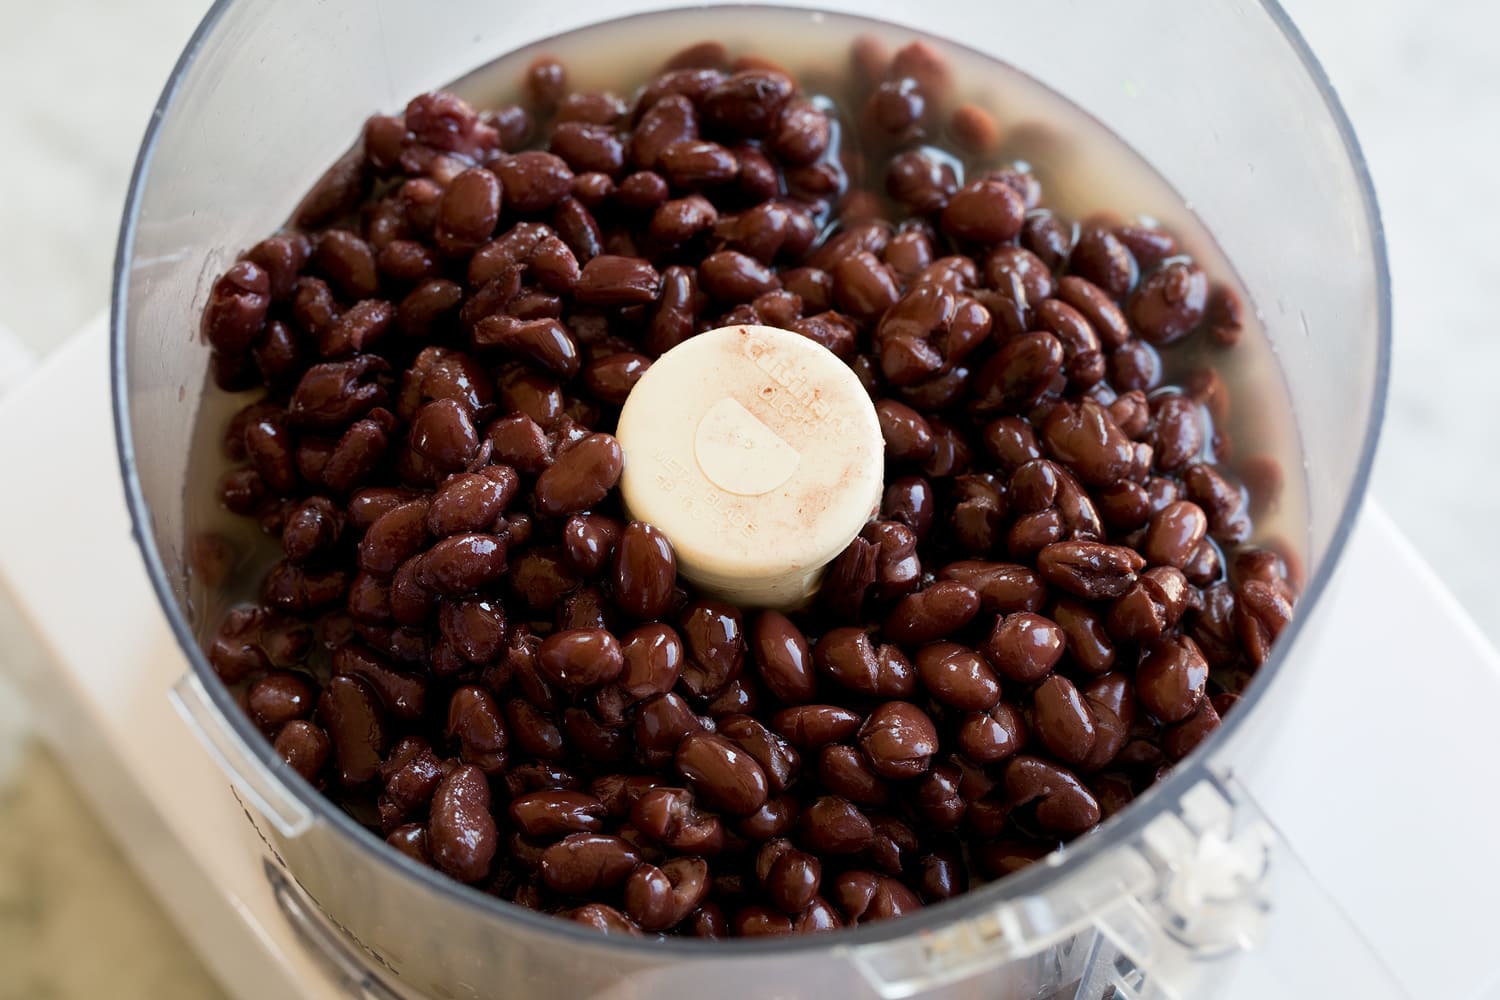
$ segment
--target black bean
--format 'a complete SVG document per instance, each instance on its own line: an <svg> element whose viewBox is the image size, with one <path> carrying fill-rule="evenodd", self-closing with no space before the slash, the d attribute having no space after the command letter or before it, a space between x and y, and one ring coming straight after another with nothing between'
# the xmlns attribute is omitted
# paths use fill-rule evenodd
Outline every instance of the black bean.
<svg viewBox="0 0 1500 1000"><path fill-rule="evenodd" d="M570 92L563 62L540 55L522 77L528 103L477 110L450 93L421 94L399 115L377 115L298 210L296 225L257 244L213 283L202 316L215 384L263 393L231 418L217 498L281 543L252 605L232 610L207 642L209 660L286 763L410 857L508 900L613 934L804 934L896 916L964 891L971 876L999 877L1033 862L1113 813L1210 734L1289 623L1301 571L1290 554L1245 543L1284 478L1269 455L1229 462L1230 377L1171 346L1201 332L1226 347L1242 335L1246 304L1155 226L1101 213L1076 225L1044 207L1042 180L1023 163L996 163L1001 148L1065 150L1043 123L1003 130L989 107L955 102L957 79L937 44L864 39L851 49L852 115L811 94L844 92L838 76L805 91L769 59L710 40L674 56L631 104L604 90ZM617 490L627 459L610 429L652 359L712 326L755 323L795 331L847 363L874 404L888 473L878 512L825 570L819 596L795 611L738 608L679 575L668 531L628 519ZM222 587L253 550L205 533L191 540L195 578Z"/></svg>

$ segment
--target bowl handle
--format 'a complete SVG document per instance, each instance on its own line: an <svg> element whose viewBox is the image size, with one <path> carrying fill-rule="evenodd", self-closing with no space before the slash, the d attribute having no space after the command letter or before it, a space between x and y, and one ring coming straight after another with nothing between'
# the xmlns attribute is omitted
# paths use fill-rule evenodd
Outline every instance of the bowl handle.
<svg viewBox="0 0 1500 1000"><path fill-rule="evenodd" d="M299 837L312 827L315 821L312 811L288 788L288 782L304 780L280 760L275 767L268 766L261 758L229 724L211 700L199 677L188 671L169 690L169 698L176 710L228 779L241 798L269 821L282 836L289 839Z"/></svg>
<svg viewBox="0 0 1500 1000"><path fill-rule="evenodd" d="M1337 906L1240 783L1204 767L1201 779L1117 846L1107 847L1039 894L1011 897L978 916L939 930L854 949L850 958L881 1000L918 996L1017 963L1032 962L1045 982L1078 984L1064 995L1080 1000L1171 1000L1219 993L1232 978L1232 996L1315 996L1306 987L1306 954L1315 948L1323 968L1360 981L1341 995L1392 1000L1406 995L1347 914Z"/></svg>

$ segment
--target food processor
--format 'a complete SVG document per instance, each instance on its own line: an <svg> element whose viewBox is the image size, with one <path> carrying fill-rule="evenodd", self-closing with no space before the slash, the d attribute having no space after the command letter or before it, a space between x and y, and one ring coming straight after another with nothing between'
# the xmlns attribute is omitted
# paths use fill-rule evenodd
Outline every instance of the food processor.
<svg viewBox="0 0 1500 1000"><path fill-rule="evenodd" d="M180 710L227 773L272 861L267 874L284 882L338 946L398 996L497 998L545 991L559 996L892 997L1165 997L1210 995L1231 977L1276 976L1278 949L1299 947L1267 930L1287 908L1322 915L1323 946L1355 969L1339 980L1361 996L1400 995L1280 837L1254 790L1320 624L1330 580L1363 498L1383 400L1390 334L1386 265L1372 190L1346 120L1312 57L1276 5L1168 0L1146 15L1123 5L987 3L826 2L821 5L958 41L1034 77L1104 123L1164 175L1216 239L1252 298L1277 356L1296 419L1307 490L1306 584L1296 617L1225 724L1165 779L1095 831L1028 869L902 919L809 938L723 941L618 939L512 905L453 882L391 850L295 775L273 753L206 662L197 639L204 603L189 590L189 523L209 490L191 479L194 452L217 439L197 431L209 351L195 336L210 283L240 251L275 226L374 108L392 108L517 48L573 28L658 7L605 0L572 8L451 1L440 8L396 0L316 3L240 0L215 4L175 68L142 146L121 232L112 320L112 378L124 487L148 573L191 669L173 689Z"/></svg>

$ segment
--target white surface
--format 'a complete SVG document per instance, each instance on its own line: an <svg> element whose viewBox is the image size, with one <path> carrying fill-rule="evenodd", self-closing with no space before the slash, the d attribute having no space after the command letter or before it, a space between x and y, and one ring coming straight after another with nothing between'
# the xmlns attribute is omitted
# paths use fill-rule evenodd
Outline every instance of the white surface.
<svg viewBox="0 0 1500 1000"><path fill-rule="evenodd" d="M2 324L0 324L0 396L3 396L6 390L19 383L35 366L35 359L32 352L18 337Z"/></svg>
<svg viewBox="0 0 1500 1000"><path fill-rule="evenodd" d="M1490 0L1449 0L1437 6L1413 0L1284 0L1349 109L1374 174L1387 227L1395 283L1396 353L1390 405L1374 492L1491 638L1500 638L1500 594L1492 569L1500 560L1500 535L1488 530L1500 476L1490 460L1500 444L1500 423L1488 417L1500 344L1492 329L1500 256L1494 250L1493 169L1500 160L1500 62L1492 53L1500 29L1500 5ZM69 0L47 4L0 0L0 85L10 97L0 105L0 191L0 317L34 353L47 355L106 301L117 217L137 142L174 59L207 5L206 0ZM166 936L131 936L122 925L149 925L151 905L118 867L109 870L99 840L58 835L90 824L72 795L28 794L55 781L57 771L33 751L14 785L0 790L0 824L33 837L24 847L0 842L0 886L24 885L27 899L64 897L76 887L64 874L86 871L89 903L57 913L7 909L0 927L25 926L14 950L0 949L0 1000L34 1000L39 992L15 977L58 967L38 982L59 999L92 995L161 998L157 982L130 975L114 956L152 950L164 967L181 949ZM8 692L0 690L0 785L21 714ZM48 932L90 943L61 964L31 931L51 919ZM184 996L199 996L194 962L178 954ZM1447 664L1425 658L1410 669L1446 677ZM11 634L0 627L0 661L14 656ZM1378 894L1385 883L1370 878L1368 892ZM0 911L15 899L0 890Z"/></svg>
<svg viewBox="0 0 1500 1000"><path fill-rule="evenodd" d="M1304 862L1414 998L1500 997L1490 990L1500 974L1500 954L1494 950L1494 901L1500 894L1500 854L1494 848L1500 805L1490 782L1477 780L1472 762L1500 760L1500 727L1494 726L1493 698L1500 695L1500 657L1381 508L1368 505L1334 584L1332 620L1295 662L1307 675L1246 784Z"/></svg>
<svg viewBox="0 0 1500 1000"><path fill-rule="evenodd" d="M1488 417L1496 370L1500 372L1500 337L1494 336L1494 289L1500 285L1500 252L1496 251L1493 169L1500 160L1500 63L1492 51L1500 30L1500 4L1490 0L1367 0L1282 0L1336 87L1352 119L1374 175L1388 236L1395 289L1396 346L1390 406L1373 492L1491 638L1500 642L1500 587L1493 586L1493 566L1500 562L1500 533L1475 530L1489 523L1500 486L1500 467L1482 459L1500 452L1500 422ZM161 85L207 2L203 0L65 0L58 4L0 0L0 88L11 97L0 106L0 191L0 316L38 355L52 351L106 302L117 219L137 144Z"/></svg>
<svg viewBox="0 0 1500 1000"><path fill-rule="evenodd" d="M21 684L37 709L36 725L172 918L222 984L243 1000L319 996L298 986L323 982L322 973L277 914L249 825L221 774L171 707L165 694L187 668L159 610L132 540L123 494L114 476L96 474L115 464L107 379L105 324L102 317L0 403L0 463L39 474L16 476L0 526L0 597L8 595L38 634L42 655L25 660ZM79 627L78 579L55 571L59 562L89 568L89 590L100 598L87 602L87 627ZM79 523L55 500L59 496L91 497L91 516ZM28 433L45 416L59 421L56 437ZM59 447L67 449L74 461L55 463Z"/></svg>
<svg viewBox="0 0 1500 1000"><path fill-rule="evenodd" d="M668 350L642 376L621 411L616 433L626 459L620 494L632 517L656 525L674 544L680 573L724 598L746 604L786 608L803 603L815 589L823 567L847 546L879 505L883 483L883 439L872 402L849 366L805 337L772 327L741 324L705 332Z"/></svg>
<svg viewBox="0 0 1500 1000"><path fill-rule="evenodd" d="M0 825L0 998L7 1000L66 1000L70 998L107 998L111 1000L211 1000L221 995L214 980L183 942L174 924L149 904L148 891L57 761L31 742L15 777L0 793L5 819Z"/></svg>
<svg viewBox="0 0 1500 1000"><path fill-rule="evenodd" d="M53 662L38 660L27 681L44 711L43 732L68 736L57 744L68 766L183 930L217 974L241 997L327 997L327 983L276 912L247 822L222 777L166 702L166 691L187 669L162 619L131 542L123 498L113 478L94 475L112 462L102 325L94 325L0 406L0 466L18 471L8 500L12 516L0 520L0 581L40 633ZM1303 862L1413 997L1479 1000L1500 967L1490 943L1492 901L1500 894L1500 854L1491 849L1492 831L1500 825L1500 799L1477 788L1459 762L1500 758L1500 731L1490 724L1490 708L1500 697L1500 660L1378 508L1365 512L1327 612L1332 620L1297 662L1306 686L1282 717L1275 745L1246 782ZM1326 927L1306 926L1313 914L1288 907L1273 918L1272 934L1295 939L1274 974L1288 1000L1329 996L1319 983L1340 982L1314 943ZM79 628L76 580L51 571L58 563L90 566L90 588L110 599L90 602L88 628ZM79 524L55 498L86 493L96 498L93 516ZM38 438L25 427L65 413L56 437ZM1445 746L1420 752L1413 740L1443 734ZM51 458L60 448L74 459L61 468Z"/></svg>
<svg viewBox="0 0 1500 1000"><path fill-rule="evenodd" d="M17 694L0 669L0 790L6 786L10 777L23 759L24 740L26 733L24 708ZM6 390L20 382L34 367L34 359L29 349L0 322L0 399L4 396Z"/></svg>
<svg viewBox="0 0 1500 1000"><path fill-rule="evenodd" d="M1489 458L1500 451L1500 423L1491 414L1500 359L1500 336L1495 336L1495 290L1500 283L1494 200L1480 194L1494 189L1494 165L1500 161L1500 60L1495 59L1495 39L1500 36L1500 4L1490 0L1367 0L1285 0L1285 7L1324 66L1354 124L1374 178L1387 235L1393 283L1395 343L1389 404L1373 486L1374 494L1492 640L1500 643L1500 587L1495 586L1493 568L1500 560L1500 534L1482 529L1493 519L1500 469Z"/></svg>
<svg viewBox="0 0 1500 1000"><path fill-rule="evenodd" d="M0 93L7 95L0 107L0 192L0 318L39 356L53 351L105 304L123 196L138 145L156 99L177 57L208 5L207 0L61 0L57 2L0 1Z"/></svg>

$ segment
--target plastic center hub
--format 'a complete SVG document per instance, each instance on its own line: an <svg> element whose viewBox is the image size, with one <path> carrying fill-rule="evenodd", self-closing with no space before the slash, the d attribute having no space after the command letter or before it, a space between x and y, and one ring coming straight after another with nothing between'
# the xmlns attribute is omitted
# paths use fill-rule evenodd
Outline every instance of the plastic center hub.
<svg viewBox="0 0 1500 1000"><path fill-rule="evenodd" d="M621 493L631 517L652 523L673 542L681 575L701 588L743 605L785 608L799 606L816 590L823 568L847 546L878 507L883 485L883 442L874 407L852 370L825 348L797 334L766 326L731 326L696 335L661 356L640 379L622 409L616 433L625 454Z"/></svg>

